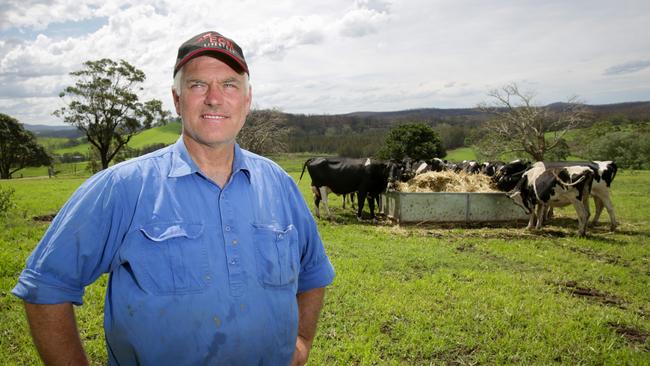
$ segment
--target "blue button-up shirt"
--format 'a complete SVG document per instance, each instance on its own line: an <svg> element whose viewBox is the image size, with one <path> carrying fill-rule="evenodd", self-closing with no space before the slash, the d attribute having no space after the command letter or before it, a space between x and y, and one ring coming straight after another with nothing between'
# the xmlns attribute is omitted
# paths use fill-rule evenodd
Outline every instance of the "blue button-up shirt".
<svg viewBox="0 0 650 366"><path fill-rule="evenodd" d="M63 207L30 257L13 293L31 303L48 304L70 302L81 305L84 288L104 273L110 273L106 298L104 324L110 365L214 365L281 365L289 363L294 350L298 324L297 293L331 284L334 274L310 212L293 180L272 161L235 147L232 176L223 189L202 174L188 153L181 137L176 144L147 155L111 167L86 181Z"/></svg>

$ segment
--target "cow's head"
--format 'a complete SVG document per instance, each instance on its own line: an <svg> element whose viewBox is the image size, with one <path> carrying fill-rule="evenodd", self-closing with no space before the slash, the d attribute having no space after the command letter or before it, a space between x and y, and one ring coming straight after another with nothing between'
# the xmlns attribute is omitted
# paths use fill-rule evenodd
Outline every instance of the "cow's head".
<svg viewBox="0 0 650 366"><path fill-rule="evenodd" d="M531 201L529 193L528 180L525 174L517 183L515 187L506 194L515 204L523 209L527 214L531 214L535 203Z"/></svg>
<svg viewBox="0 0 650 366"><path fill-rule="evenodd" d="M397 186L398 182L405 182L412 178L412 173L408 166L410 164L399 161L394 160L387 163L388 167L388 190L395 190Z"/></svg>

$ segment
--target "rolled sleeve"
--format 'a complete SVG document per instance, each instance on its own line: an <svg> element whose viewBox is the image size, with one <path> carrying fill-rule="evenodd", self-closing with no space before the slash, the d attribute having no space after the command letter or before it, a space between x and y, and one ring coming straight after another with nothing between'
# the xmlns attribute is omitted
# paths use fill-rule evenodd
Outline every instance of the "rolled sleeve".
<svg viewBox="0 0 650 366"><path fill-rule="evenodd" d="M334 269L329 260L326 256L323 256L321 261L312 267L304 269L300 273L298 285L298 293L300 293L316 288L324 287L332 283L335 275Z"/></svg>
<svg viewBox="0 0 650 366"><path fill-rule="evenodd" d="M84 293L83 289L65 287L65 284L59 283L47 282L50 278L30 269L25 269L21 274L18 283L11 292L28 303L47 304L56 304L69 302L80 306L83 302L82 298Z"/></svg>
<svg viewBox="0 0 650 366"><path fill-rule="evenodd" d="M41 240L27 260L26 268L22 272L12 293L27 302L38 304L51 304L69 302L81 305L85 287L93 282L103 273L108 272L114 255L119 246L120 238L123 234L124 221L122 204L124 200L110 173L98 173L79 187L57 215Z"/></svg>

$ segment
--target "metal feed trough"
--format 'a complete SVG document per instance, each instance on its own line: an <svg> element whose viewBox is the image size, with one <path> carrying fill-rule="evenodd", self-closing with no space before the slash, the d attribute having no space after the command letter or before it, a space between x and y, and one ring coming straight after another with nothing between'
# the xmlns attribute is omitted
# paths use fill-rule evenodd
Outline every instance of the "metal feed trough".
<svg viewBox="0 0 650 366"><path fill-rule="evenodd" d="M522 220L529 218L521 207L516 206L506 194L501 192L476 193L472 192L429 192L425 193L397 192L388 192L382 195L382 212L392 219L400 223L419 222L492 222Z"/></svg>

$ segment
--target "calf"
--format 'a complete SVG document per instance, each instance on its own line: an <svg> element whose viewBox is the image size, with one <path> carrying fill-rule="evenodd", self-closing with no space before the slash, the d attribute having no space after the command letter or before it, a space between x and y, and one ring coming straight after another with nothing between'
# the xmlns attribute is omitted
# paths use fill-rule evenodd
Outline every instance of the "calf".
<svg viewBox="0 0 650 366"><path fill-rule="evenodd" d="M578 218L578 232L580 236L586 236L586 228L589 216L589 207L588 202L594 175L593 171L588 167L577 166L548 168L542 163L537 163L524 173L514 189L508 193L509 197L529 214L528 229L536 228L541 229L545 215L548 209L555 206L564 206L570 204L574 205Z"/></svg>

